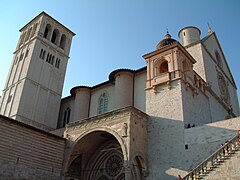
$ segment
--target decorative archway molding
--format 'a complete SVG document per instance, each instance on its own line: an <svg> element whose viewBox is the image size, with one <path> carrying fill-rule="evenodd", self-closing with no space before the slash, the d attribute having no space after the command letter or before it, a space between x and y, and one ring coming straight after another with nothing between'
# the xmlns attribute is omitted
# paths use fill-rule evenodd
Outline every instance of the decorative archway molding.
<svg viewBox="0 0 240 180"><path fill-rule="evenodd" d="M87 130L86 130L78 136L74 142L71 146L70 148L70 152L67 159L67 165L65 169L66 172L74 159L71 159L71 155L72 155L76 147L77 143L81 141L81 139L87 136L88 134L100 131L108 133L114 136L120 145L121 149L123 153L123 155L124 161L128 161L129 159L128 151L126 142L124 140L118 132L111 128L105 126L94 128Z"/></svg>

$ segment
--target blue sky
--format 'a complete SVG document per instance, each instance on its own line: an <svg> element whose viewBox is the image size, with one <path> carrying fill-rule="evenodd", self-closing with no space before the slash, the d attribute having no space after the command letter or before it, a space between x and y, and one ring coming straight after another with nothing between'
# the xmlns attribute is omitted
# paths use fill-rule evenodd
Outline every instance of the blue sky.
<svg viewBox="0 0 240 180"><path fill-rule="evenodd" d="M44 11L73 31L77 34L73 39L69 62L64 85L63 96L68 96L71 88L78 85L85 85L92 86L107 80L110 72L119 68L124 68L137 69L145 66L145 61L141 56L154 50L157 43L165 36L167 27L173 39L179 40L177 35L179 30L186 26L192 25L197 27L202 31L201 38L207 35L207 23L210 23L210 25L217 35L237 85L240 89L240 76L239 72L240 64L240 58L239 54L240 48L240 1L236 0L203 0L199 1L185 0L116 0L50 0L11 0L2 0L0 8L0 20L1 24L0 33L0 90L3 90L5 82L12 59L13 53L20 35L18 30L41 12ZM240 93L238 89L238 97Z"/></svg>

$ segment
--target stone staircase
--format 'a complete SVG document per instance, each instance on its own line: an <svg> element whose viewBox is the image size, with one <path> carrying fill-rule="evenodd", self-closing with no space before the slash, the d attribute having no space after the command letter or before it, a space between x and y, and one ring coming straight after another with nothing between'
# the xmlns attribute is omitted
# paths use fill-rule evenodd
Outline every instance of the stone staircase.
<svg viewBox="0 0 240 180"><path fill-rule="evenodd" d="M239 166L240 158L240 135L240 131L239 131L237 136L236 136L226 143L214 153L210 156L204 161L191 171L184 177L183 176L182 180L190 180L207 179L223 179L223 177L221 178L219 174L218 173L219 178L211 178L207 176L214 176L214 171L224 166L224 164L231 159L231 160L235 157L239 158L238 160L237 158L237 165L236 166L232 165L231 169L236 168ZM227 168L226 166L225 169ZM224 172L227 173L229 172Z"/></svg>

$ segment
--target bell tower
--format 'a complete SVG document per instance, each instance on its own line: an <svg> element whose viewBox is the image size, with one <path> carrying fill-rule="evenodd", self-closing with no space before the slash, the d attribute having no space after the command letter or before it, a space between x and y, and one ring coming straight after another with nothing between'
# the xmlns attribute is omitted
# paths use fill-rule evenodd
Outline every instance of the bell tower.
<svg viewBox="0 0 240 180"><path fill-rule="evenodd" d="M23 27L20 31L20 37L16 49L14 53L12 62L2 95L2 100L0 106L0 114L34 126L48 131L49 130L56 128L59 108L66 70L69 57L72 38L75 34L70 30L44 12L42 12Z"/></svg>
<svg viewBox="0 0 240 180"><path fill-rule="evenodd" d="M146 95L146 113L152 116L181 121L185 123L184 121L186 114L184 100L186 96L194 96L197 92L195 85L196 74L193 69L193 66L196 62L193 58L179 42L171 38L171 34L167 33L164 39L159 42L156 47L156 50L147 54L143 56L146 61L147 67Z"/></svg>

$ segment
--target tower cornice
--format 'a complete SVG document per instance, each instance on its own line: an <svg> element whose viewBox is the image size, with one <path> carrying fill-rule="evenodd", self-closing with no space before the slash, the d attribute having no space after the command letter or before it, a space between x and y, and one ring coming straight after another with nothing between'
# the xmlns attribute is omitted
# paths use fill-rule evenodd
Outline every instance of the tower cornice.
<svg viewBox="0 0 240 180"><path fill-rule="evenodd" d="M158 54L174 48L177 47L184 53L184 55L188 57L193 64L197 62L196 61L188 52L179 42L174 42L172 45L166 46L160 49L158 49L149 53L146 54L142 56L145 60L146 59L150 58Z"/></svg>
<svg viewBox="0 0 240 180"><path fill-rule="evenodd" d="M54 21L59 24L63 27L74 36L75 35L77 35L69 29L58 21L46 13L47 12L42 11L41 13L34 18L28 23L19 30L20 32L26 27L37 19L42 16L46 16L53 20Z"/></svg>

